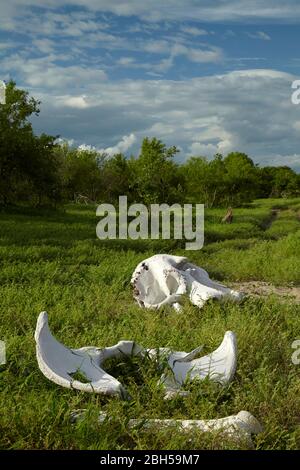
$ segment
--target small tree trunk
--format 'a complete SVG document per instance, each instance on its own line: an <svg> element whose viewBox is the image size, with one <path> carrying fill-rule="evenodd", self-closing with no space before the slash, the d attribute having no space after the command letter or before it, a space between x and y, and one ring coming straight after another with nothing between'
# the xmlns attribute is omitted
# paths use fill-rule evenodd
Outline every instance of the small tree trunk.
<svg viewBox="0 0 300 470"><path fill-rule="evenodd" d="M231 206L230 208L228 208L226 215L223 217L222 222L223 223L227 223L231 224L233 219L233 214Z"/></svg>

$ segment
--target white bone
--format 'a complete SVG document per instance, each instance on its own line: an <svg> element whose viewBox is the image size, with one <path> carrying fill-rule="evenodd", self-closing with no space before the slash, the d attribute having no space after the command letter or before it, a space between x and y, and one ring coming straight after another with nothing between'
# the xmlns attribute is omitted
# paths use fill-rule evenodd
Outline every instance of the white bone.
<svg viewBox="0 0 300 470"><path fill-rule="evenodd" d="M190 431L199 430L203 432L218 432L223 436L227 436L237 441L244 441L251 445L253 444L251 437L252 434L258 434L264 430L258 420L249 412L242 410L238 414L219 419L203 420L157 419L129 419L127 426L130 428L158 429L165 428L176 428L182 431ZM86 413L86 410L76 410L71 413L71 418L72 422L83 419ZM98 418L100 425L106 420L110 421L110 419L105 412L100 412Z"/></svg>
<svg viewBox="0 0 300 470"><path fill-rule="evenodd" d="M148 354L150 358L157 359L160 366L161 358L167 358L171 374L163 374L160 381L166 389L166 398L170 398L176 394L186 395L188 393L180 390L180 386L188 379L203 379L207 376L210 380L224 384L231 381L235 372L237 356L235 336L233 332L226 332L221 345L212 353L199 359L193 359L199 352L201 348L197 348L190 353L182 352L173 352L167 348L151 349L144 349L132 341L121 341L114 346L101 349L94 347L85 347L78 349L69 349L55 339L49 329L47 312L42 312L38 317L35 334L37 359L40 370L50 380L57 384L67 388L72 388L88 392L101 393L111 395L118 395L123 398L130 398L120 382L103 369L103 362L109 358L127 356L144 356ZM88 382L84 383L72 377L77 371L84 375Z"/></svg>
<svg viewBox="0 0 300 470"><path fill-rule="evenodd" d="M100 393L114 395L126 396L126 392L120 382L112 376L105 372L101 366L104 361L109 358L114 357L138 355L144 351L132 341L121 341L114 346L102 349L94 347L86 347L78 349L69 349L55 339L50 332L48 325L48 317L46 312L41 312L38 318L35 333L37 361L40 369L47 378L57 384L67 388L72 388L88 392ZM84 383L78 380L73 379L71 375L77 372L83 373L89 383Z"/></svg>
<svg viewBox="0 0 300 470"><path fill-rule="evenodd" d="M188 294L190 299L193 304L201 308L208 299L213 298L219 299L228 298L237 301L243 299L243 294L230 289L219 283L212 281L206 271L188 262L187 258L178 256L166 255L155 255L141 262L136 268L132 276L131 281L133 288L133 294L140 306L148 308L158 308L163 306L169 304L178 310L180 309L180 299L183 294Z"/></svg>
<svg viewBox="0 0 300 470"><path fill-rule="evenodd" d="M181 391L180 388L186 380L203 379L208 378L213 381L224 385L232 381L235 373L237 362L237 350L235 334L231 331L227 331L220 346L213 353L197 359L193 358L201 352L202 347L196 349L189 353L183 352L172 352L168 350L159 349L157 354L167 356L168 363L171 370L167 373L163 374L160 381L166 387L166 399L171 398L176 395L186 396L187 392ZM149 354L152 356L155 354L155 350L149 350Z"/></svg>

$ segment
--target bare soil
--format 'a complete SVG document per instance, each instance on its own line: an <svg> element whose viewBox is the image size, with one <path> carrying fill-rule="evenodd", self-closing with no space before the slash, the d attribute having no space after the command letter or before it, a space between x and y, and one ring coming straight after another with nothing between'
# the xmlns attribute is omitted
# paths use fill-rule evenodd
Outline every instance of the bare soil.
<svg viewBox="0 0 300 470"><path fill-rule="evenodd" d="M275 286L266 282L260 281L246 281L248 282L233 283L231 286L233 289L244 292L246 294L258 297L266 297L270 295L275 295L282 298L283 301L290 300L300 304L300 287L292 286Z"/></svg>

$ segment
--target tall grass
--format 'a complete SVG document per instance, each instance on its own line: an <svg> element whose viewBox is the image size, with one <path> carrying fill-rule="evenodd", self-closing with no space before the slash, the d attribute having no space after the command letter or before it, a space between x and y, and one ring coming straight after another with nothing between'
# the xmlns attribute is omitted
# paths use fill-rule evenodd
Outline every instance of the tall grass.
<svg viewBox="0 0 300 470"><path fill-rule="evenodd" d="M97 221L94 208L71 206L60 212L29 210L2 212L0 216L1 227L0 252L0 283L1 287L0 338L6 341L7 364L0 369L0 448L11 449L152 449L201 449L238 448L237 444L217 436L194 433L188 436L176 431L158 430L154 432L127 430L128 418L152 417L163 418L219 418L246 409L256 416L264 426L264 432L254 439L256 449L296 449L300 447L300 394L299 367L291 362L292 342L300 336L300 307L294 303L271 296L265 299L248 299L241 304L209 302L201 311L187 302L179 315L169 308L158 311L143 310L134 304L129 281L135 266L143 259L159 252L187 255L192 261L208 270L212 277L225 283L243 280L262 280L282 285L300 285L299 240L299 200L261 200L249 207L235 210L233 225L220 224L222 210L207 210L205 247L201 250L185 252L180 241L139 241L97 240L95 230ZM191 386L189 397L166 402L161 389L157 384L159 373L151 362L111 364L111 369L125 384L133 399L128 402L64 389L48 381L39 371L35 356L34 332L37 316L41 310L48 310L50 326L56 337L69 347L80 347L84 345L109 346L123 339L135 340L145 347L166 347L189 351L201 344L205 345L204 354L219 346L226 329L235 331L238 341L238 367L234 381L224 388L206 381ZM70 421L70 411L77 408L88 408L88 418L74 426ZM99 426L96 416L100 410L107 412L112 419ZM271 209L275 207L282 209L274 216Z"/></svg>

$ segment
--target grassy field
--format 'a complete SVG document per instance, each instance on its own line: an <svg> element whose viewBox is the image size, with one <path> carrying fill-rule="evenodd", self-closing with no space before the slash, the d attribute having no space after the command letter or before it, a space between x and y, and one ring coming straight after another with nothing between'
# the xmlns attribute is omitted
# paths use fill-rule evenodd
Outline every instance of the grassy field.
<svg viewBox="0 0 300 470"><path fill-rule="evenodd" d="M0 338L6 342L7 364L0 369L0 449L232 449L245 446L222 440L220 436L197 433L183 436L180 432L159 429L155 432L128 430L126 424L129 418L219 418L247 409L262 423L265 431L254 439L255 449L300 449L300 366L292 363L292 342L300 337L300 306L291 300L271 296L263 298L248 298L241 304L209 302L201 311L187 302L179 315L169 308L158 311L142 310L134 303L129 282L135 266L143 259L162 252L189 256L191 260L208 271L211 277L226 284L251 280L266 281L277 286L300 286L300 200L282 200L259 200L248 207L234 210L233 225L224 225L219 222L225 210L213 209L206 212L205 246L202 250L185 252L181 241L101 241L96 238L95 229L98 220L92 207L69 206L59 211L20 209L0 213L0 287L1 291ZM189 397L164 402L162 389L157 386L159 373L150 362L127 362L122 369L116 362L109 369L125 383L133 399L128 402L65 389L50 382L39 371L35 355L34 333L37 316L41 310L48 310L50 327L56 337L70 347L80 347L86 345L109 346L123 339L135 340L145 347L165 347L189 351L205 343L204 353L209 352L219 345L226 330L233 330L237 335L239 355L235 380L224 388L206 381L192 387ZM70 412L78 408L88 408L88 417L75 425L70 423ZM112 419L100 426L96 423L99 410L107 411Z"/></svg>

